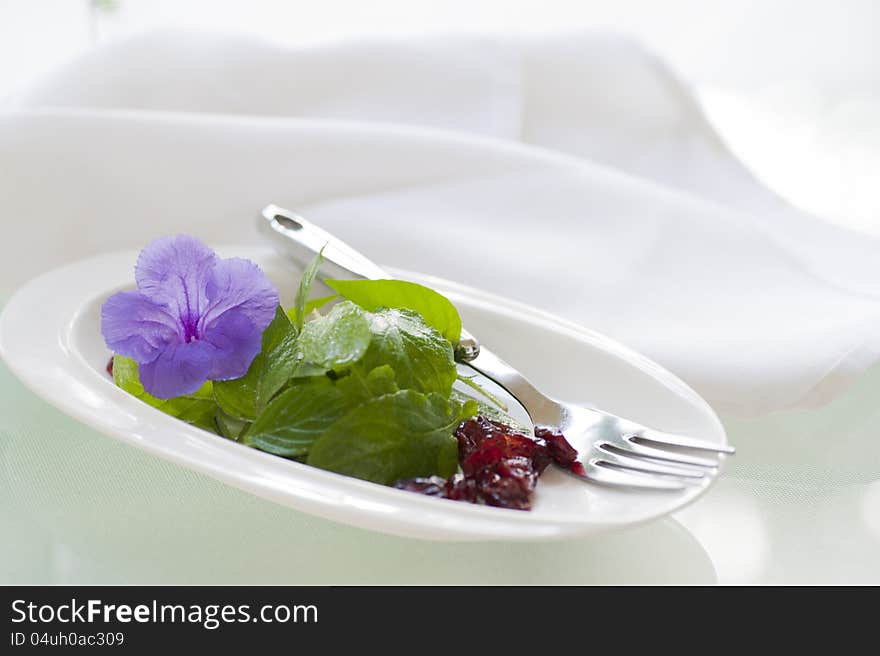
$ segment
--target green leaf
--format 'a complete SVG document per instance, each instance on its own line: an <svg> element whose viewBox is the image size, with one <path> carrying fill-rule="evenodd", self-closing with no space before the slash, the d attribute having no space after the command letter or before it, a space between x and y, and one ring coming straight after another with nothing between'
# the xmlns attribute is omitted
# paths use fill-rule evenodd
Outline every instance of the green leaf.
<svg viewBox="0 0 880 656"><path fill-rule="evenodd" d="M284 386L294 375L304 375L304 372L300 372L301 360L299 353L297 332L291 324L283 337L278 343L265 352L265 369L257 390L256 403L256 409L258 414ZM321 370L318 374L324 374Z"/></svg>
<svg viewBox="0 0 880 656"><path fill-rule="evenodd" d="M329 280L325 283L345 298L372 312L381 308L404 309L412 310L422 316L425 322L453 344L459 343L461 333L461 320L457 309L446 297L435 291L416 283L397 280Z"/></svg>
<svg viewBox="0 0 880 656"><path fill-rule="evenodd" d="M479 414L479 402L475 399L470 398L468 399L464 399L461 403L461 410L459 414L459 420L462 421L475 417Z"/></svg>
<svg viewBox="0 0 880 656"><path fill-rule="evenodd" d="M241 378L225 381L216 381L213 388L216 401L222 410L230 416L241 420L252 421L260 410L289 379L296 367L296 331L279 305L273 320L265 330L262 336L262 349L252 362L246 374Z"/></svg>
<svg viewBox="0 0 880 656"><path fill-rule="evenodd" d="M304 317L306 317L314 311L319 309L339 297L338 293L326 296L310 300L305 305L303 311ZM291 307L286 313L289 319L293 322L296 317L296 307Z"/></svg>
<svg viewBox="0 0 880 656"><path fill-rule="evenodd" d="M532 436L533 432L532 427L524 425L510 415L505 411L499 410L497 407L486 402L482 399L477 399L464 392L454 389L451 398L462 404L463 409L462 414L462 420L468 419L480 415L503 424L520 433Z"/></svg>
<svg viewBox="0 0 880 656"><path fill-rule="evenodd" d="M327 377L317 378L294 385L277 396L258 417L245 434L243 439L244 443L277 455L288 457L306 454L315 440L331 425L351 409L352 403L350 398Z"/></svg>
<svg viewBox="0 0 880 656"><path fill-rule="evenodd" d="M215 416L215 425L218 433L222 436L235 441L239 441L244 432L245 432L251 423L231 416L218 407Z"/></svg>
<svg viewBox="0 0 880 656"><path fill-rule="evenodd" d="M365 369L370 370L386 363L394 369L397 383L401 389L412 389L422 392L435 392L447 397L457 376L457 372L451 344L434 329L426 325L420 316L412 310L382 309L368 315L372 339L362 362Z"/></svg>
<svg viewBox="0 0 880 656"><path fill-rule="evenodd" d="M292 310L293 314L292 321L294 326L298 331L302 329L304 324L306 314L306 304L316 277L323 261L323 247L320 252L312 259L303 272L294 302Z"/></svg>
<svg viewBox="0 0 880 656"><path fill-rule="evenodd" d="M312 446L306 463L328 470L383 484L391 484L400 479L435 475L449 477L456 471L458 464L458 445L453 433L460 420L461 406L437 394L422 394L409 389L371 399L354 409L332 425Z"/></svg>
<svg viewBox="0 0 880 656"><path fill-rule="evenodd" d="M258 354L253 361L248 371L244 377L237 379L225 381L216 381L213 388L216 402L223 412L232 417L243 420L253 419L256 414L256 398L257 388L265 363L265 358L262 354Z"/></svg>
<svg viewBox="0 0 880 656"><path fill-rule="evenodd" d="M390 365L383 365L375 368L365 375L360 367L353 368L349 375L338 380L337 385L351 398L361 402L373 397L396 392L399 390L396 381L395 373Z"/></svg>
<svg viewBox="0 0 880 656"><path fill-rule="evenodd" d="M292 457L306 454L315 440L345 414L365 401L377 395L396 392L393 370L387 366L379 367L365 375L360 372L354 372L334 383L330 378L324 377L301 381L279 394L259 416L244 435L244 443L277 455Z"/></svg>
<svg viewBox="0 0 880 656"><path fill-rule="evenodd" d="M366 313L356 305L350 302L344 302L335 306L328 315L313 319L304 325L298 342L299 354L304 362L313 364L325 370L341 371L360 360L366 353L372 339L372 334Z"/></svg>
<svg viewBox="0 0 880 656"><path fill-rule="evenodd" d="M472 389L494 404L503 412L507 412L508 408L506 404L500 399L474 380L475 376L469 376L458 373L457 380Z"/></svg>
<svg viewBox="0 0 880 656"><path fill-rule="evenodd" d="M213 396L212 384L209 380L193 394L173 398L165 400L156 398L144 390L139 378L138 365L133 359L119 355L115 355L113 361L113 377L116 385L133 396L165 413L211 432L217 432L214 420L216 405Z"/></svg>

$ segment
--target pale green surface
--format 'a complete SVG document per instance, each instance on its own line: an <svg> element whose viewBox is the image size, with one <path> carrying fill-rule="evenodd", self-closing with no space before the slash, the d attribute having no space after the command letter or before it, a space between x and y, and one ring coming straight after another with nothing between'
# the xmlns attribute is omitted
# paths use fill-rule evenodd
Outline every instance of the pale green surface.
<svg viewBox="0 0 880 656"><path fill-rule="evenodd" d="M442 544L390 537L332 523L268 503L108 438L73 421L25 390L0 364L0 531L3 536L0 583L245 583L335 584L384 583L536 583L714 582L749 582L880 582L880 440L876 389L880 389L880 369L875 370L843 397L822 411L777 414L758 421L727 421L731 438L740 451L714 489L696 504L667 520L605 536L552 543Z"/></svg>
<svg viewBox="0 0 880 656"><path fill-rule="evenodd" d="M5 582L347 583L523 583L608 581L634 577L640 580L710 582L715 576L700 547L678 526L669 521L627 533L589 541L573 541L550 544L439 544L384 536L307 516L256 498L107 438L73 421L30 394L3 368L0 372L2 430L0 440L2 506L0 512L5 537L0 579ZM642 544L650 544L655 565L643 562Z"/></svg>

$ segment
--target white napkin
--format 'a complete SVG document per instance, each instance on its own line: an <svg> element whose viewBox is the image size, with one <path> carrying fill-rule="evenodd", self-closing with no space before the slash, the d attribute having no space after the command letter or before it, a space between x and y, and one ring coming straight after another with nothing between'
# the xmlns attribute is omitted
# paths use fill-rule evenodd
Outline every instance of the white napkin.
<svg viewBox="0 0 880 656"><path fill-rule="evenodd" d="M721 411L750 414L828 401L880 355L879 242L792 210L754 180L724 147L685 88L652 56L623 38L585 32L538 39L440 38L350 43L292 50L238 37L163 32L93 51L46 79L0 117L0 206L7 238L0 247L0 279L10 287L57 263L112 248L139 247L151 237L184 230L213 242L256 242L251 216L269 201L298 210L385 264L446 277L524 301L594 328L648 355L685 379Z"/></svg>

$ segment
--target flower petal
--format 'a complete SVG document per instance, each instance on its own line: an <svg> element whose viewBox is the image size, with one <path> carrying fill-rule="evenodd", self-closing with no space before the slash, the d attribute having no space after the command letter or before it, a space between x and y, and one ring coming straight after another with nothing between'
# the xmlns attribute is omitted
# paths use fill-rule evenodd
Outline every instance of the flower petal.
<svg viewBox="0 0 880 656"><path fill-rule="evenodd" d="M208 380L216 354L216 348L207 342L197 340L187 343L179 343L169 346L154 361L139 365L139 374L142 385L147 392L160 399L167 399L187 394L192 394Z"/></svg>
<svg viewBox="0 0 880 656"><path fill-rule="evenodd" d="M180 341L179 326L177 320L169 314L167 309L154 303L138 291L126 291L116 293L107 299L102 306L101 315L101 330L107 346L116 353L132 358L140 363L151 362L170 344Z"/></svg>
<svg viewBox="0 0 880 656"><path fill-rule="evenodd" d="M250 319L256 330L261 334L273 319L279 302L278 293L260 268L251 261L239 258L218 260L211 273L205 288L209 303L200 323L200 331L204 336L209 337L214 325L226 313L233 309Z"/></svg>
<svg viewBox="0 0 880 656"><path fill-rule="evenodd" d="M227 380L241 377L246 374L253 360L260 351L263 330L255 325L246 311L240 307L228 310L212 323L211 328L206 334L204 340L213 346L212 367L209 377L212 380Z"/></svg>
<svg viewBox="0 0 880 656"><path fill-rule="evenodd" d="M157 239L145 247L140 253L135 270L135 276L139 290L148 298L169 308L179 319L188 339L195 336L196 327L208 306L206 288L214 266L219 260L212 250L200 241L188 235L177 235Z"/></svg>

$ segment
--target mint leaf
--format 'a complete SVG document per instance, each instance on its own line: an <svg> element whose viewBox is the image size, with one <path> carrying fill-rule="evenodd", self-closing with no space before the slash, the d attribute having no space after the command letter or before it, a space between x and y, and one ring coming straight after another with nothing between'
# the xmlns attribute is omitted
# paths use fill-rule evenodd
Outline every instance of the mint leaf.
<svg viewBox="0 0 880 656"><path fill-rule="evenodd" d="M459 413L459 420L462 421L478 416L480 407L479 402L475 399L469 398L461 400L461 409Z"/></svg>
<svg viewBox="0 0 880 656"><path fill-rule="evenodd" d="M345 298L372 312L381 308L406 309L417 312L427 324L435 329L444 337L454 344L459 343L462 326L460 316L456 308L447 298L435 291L416 283L397 280L329 280L325 283Z"/></svg>
<svg viewBox="0 0 880 656"><path fill-rule="evenodd" d="M422 392L435 392L447 397L457 376L457 371L453 356L452 345L435 330L427 325L418 314L410 310L382 309L368 315L372 339L361 364L367 371L386 363L394 369L397 383L401 389L412 389Z"/></svg>
<svg viewBox="0 0 880 656"><path fill-rule="evenodd" d="M497 406L501 411L506 413L508 409L507 405L500 399L474 380L475 376L469 376L462 374L458 374L457 379L458 381L472 389Z"/></svg>
<svg viewBox="0 0 880 656"><path fill-rule="evenodd" d="M244 435L244 443L274 454L287 457L301 456L307 453L315 440L344 415L365 401L377 395L396 392L393 370L387 366L379 367L365 375L359 372L354 372L335 383L328 377L317 378L301 381L279 394L259 416Z"/></svg>
<svg viewBox="0 0 880 656"><path fill-rule="evenodd" d="M216 428L216 432L222 436L235 441L239 441L242 435L250 425L249 422L230 416L218 407L215 416L214 420Z"/></svg>
<svg viewBox="0 0 880 656"><path fill-rule="evenodd" d="M304 319L312 312L319 309L330 302L338 298L339 298L338 294L334 294L310 300L305 305L303 311ZM289 319L293 322L296 318L296 307L291 307L286 313Z"/></svg>
<svg viewBox="0 0 880 656"><path fill-rule="evenodd" d="M435 475L449 477L456 471L458 462L458 445L453 433L461 418L461 406L437 394L422 394L410 389L372 399L354 409L332 425L312 446L307 459L308 464L328 470L383 484L390 484L400 479Z"/></svg>
<svg viewBox="0 0 880 656"><path fill-rule="evenodd" d="M526 435L533 436L533 430L531 426L527 426L521 423L506 412L501 410L497 407L481 399L477 399L464 392L454 389L451 396L452 399L462 404L463 408L462 415L462 419L466 419L481 415L491 420L496 421L509 427L515 431Z"/></svg>
<svg viewBox="0 0 880 656"><path fill-rule="evenodd" d="M353 368L349 375L337 381L337 385L351 398L363 401L372 397L397 392L399 389L396 383L394 370L388 365L383 365L373 369L368 374L364 375L360 367Z"/></svg>
<svg viewBox="0 0 880 656"><path fill-rule="evenodd" d="M256 399L257 387L265 362L265 356L261 353L256 356L245 376L238 379L223 381L216 381L213 387L214 394L216 402L223 412L229 416L242 420L252 420L256 414Z"/></svg>
<svg viewBox="0 0 880 656"><path fill-rule="evenodd" d="M308 452L313 442L335 422L351 409L352 403L343 390L338 387L326 376L297 384L280 393L265 409L243 436L243 443L274 454L287 457L303 455Z"/></svg>
<svg viewBox="0 0 880 656"><path fill-rule="evenodd" d="M214 423L214 415L217 407L213 397L212 383L208 381L193 394L173 398L165 400L159 399L146 392L140 382L137 363L133 359L116 354L113 359L113 378L116 385L125 391L153 407L172 416L209 431L216 432L216 427Z"/></svg>
<svg viewBox="0 0 880 656"><path fill-rule="evenodd" d="M312 259L303 272L294 302L292 310L293 314L291 318L293 324L297 331L302 330L304 323L306 314L306 304L316 277L323 261L323 247L320 252Z"/></svg>
<svg viewBox="0 0 880 656"><path fill-rule="evenodd" d="M306 323L301 332L298 343L299 354L304 362L316 365L323 370L341 371L352 365L365 355L372 339L372 333L366 313L356 305L347 301L334 306L328 315L316 318Z"/></svg>
<svg viewBox="0 0 880 656"><path fill-rule="evenodd" d="M291 323L287 328L279 341L265 352L265 369L257 389L256 404L257 414L261 411L294 375L305 375L301 370L301 358L299 353L297 331ZM322 374L325 372L321 371L313 373Z"/></svg>
<svg viewBox="0 0 880 656"><path fill-rule="evenodd" d="M218 405L229 416L242 420L253 421L258 412L289 379L297 365L296 354L296 331L279 305L273 320L265 330L262 336L262 349L252 362L246 374L241 378L225 381L216 381L213 386L214 396Z"/></svg>

